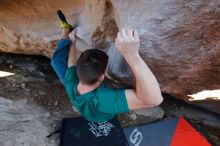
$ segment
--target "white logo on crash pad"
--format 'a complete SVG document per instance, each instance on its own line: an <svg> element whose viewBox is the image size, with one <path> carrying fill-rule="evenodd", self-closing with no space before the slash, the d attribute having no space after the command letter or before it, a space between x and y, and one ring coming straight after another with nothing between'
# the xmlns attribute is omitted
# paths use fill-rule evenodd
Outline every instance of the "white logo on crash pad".
<svg viewBox="0 0 220 146"><path fill-rule="evenodd" d="M106 136L108 136L112 128L115 127L114 125L108 122L104 122L98 123L92 122L87 124L90 126L90 129L89 129L93 134L95 137Z"/></svg>
<svg viewBox="0 0 220 146"><path fill-rule="evenodd" d="M143 137L141 132L137 130L139 129L136 129L138 128L134 129L130 136L130 141L133 145L134 143L134 146L140 146L141 140L142 142L142 137Z"/></svg>

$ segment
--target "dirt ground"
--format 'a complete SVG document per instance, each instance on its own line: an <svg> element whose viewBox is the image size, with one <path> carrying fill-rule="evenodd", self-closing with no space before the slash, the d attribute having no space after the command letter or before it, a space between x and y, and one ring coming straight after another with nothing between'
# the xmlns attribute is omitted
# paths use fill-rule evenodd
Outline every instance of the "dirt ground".
<svg viewBox="0 0 220 146"><path fill-rule="evenodd" d="M14 75L4 77L0 77L0 96L5 98L14 100L17 99L27 99L27 103L35 103L51 113L58 112L64 117L70 117L80 116L80 114L74 111L72 106L68 99L67 95L63 86L59 81L53 70L50 65L50 59L40 56L28 56L24 55L4 54L0 54L0 71L3 71L13 73ZM161 106L157 109L152 111L147 115L137 114L136 112L132 112L125 114L117 115L121 123L122 127L127 127L129 126L155 122L169 117L178 116L182 116L186 117L189 122L205 136L212 145L220 146L220 116L208 111L185 103L170 96L164 93L165 100Z"/></svg>

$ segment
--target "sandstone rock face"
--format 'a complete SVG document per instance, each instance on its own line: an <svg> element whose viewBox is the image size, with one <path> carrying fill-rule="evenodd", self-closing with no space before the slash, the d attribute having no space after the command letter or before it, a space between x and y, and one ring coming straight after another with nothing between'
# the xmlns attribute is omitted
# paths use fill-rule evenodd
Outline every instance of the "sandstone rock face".
<svg viewBox="0 0 220 146"><path fill-rule="evenodd" d="M220 0L205 1L203 0L186 1L174 0L140 0L136 1L128 0L106 0L64 1L59 0L53 1L52 0L41 3L36 1L26 2L28 1L16 2L9 1L1 3L0 10L0 50L7 52L22 53L41 54L50 57L54 46L54 40L58 40L59 29L54 14L58 8L63 9L67 15L74 23L77 13L81 12L81 17L77 31L77 48L81 51L92 48L101 48L107 51L110 56L109 67L108 72L111 77L127 85L134 86L134 78L128 66L123 58L115 49L114 44L114 40L119 29L124 28L130 28L137 29L140 35L141 41L141 47L140 54L149 66L159 81L162 91L189 102L195 103L210 109L220 114L220 103L219 98L211 97L204 98L198 102L191 100L193 96L187 96L206 90L220 90Z"/></svg>
<svg viewBox="0 0 220 146"><path fill-rule="evenodd" d="M7 52L25 54L31 54L42 55L50 57L52 55L54 46L55 46L55 41L59 39L61 31L59 28L59 24L56 17L56 12L58 8L64 11L70 22L74 22L77 15L81 10L83 5L83 1L77 0L66 0L65 2L61 0L33 1L26 0L20 1L6 0L8 1L2 1L0 7L0 51Z"/></svg>

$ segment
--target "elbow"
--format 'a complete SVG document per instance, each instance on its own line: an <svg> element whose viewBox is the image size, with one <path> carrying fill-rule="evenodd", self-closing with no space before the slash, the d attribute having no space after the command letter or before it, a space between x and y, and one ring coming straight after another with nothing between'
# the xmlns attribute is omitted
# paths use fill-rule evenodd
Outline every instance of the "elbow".
<svg viewBox="0 0 220 146"><path fill-rule="evenodd" d="M156 107L160 105L163 101L163 99L162 95L157 95L159 96L155 96L151 99L155 99L151 101L152 102L146 101L145 104L146 106L151 108L152 107Z"/></svg>
<svg viewBox="0 0 220 146"><path fill-rule="evenodd" d="M163 101L163 96L161 95L160 94L157 98L157 99L154 104L154 106L159 106Z"/></svg>

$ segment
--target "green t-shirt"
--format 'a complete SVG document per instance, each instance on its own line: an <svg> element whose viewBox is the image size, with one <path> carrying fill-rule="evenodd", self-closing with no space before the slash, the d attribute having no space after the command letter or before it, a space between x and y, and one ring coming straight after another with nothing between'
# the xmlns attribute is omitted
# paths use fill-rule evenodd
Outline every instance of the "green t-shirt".
<svg viewBox="0 0 220 146"><path fill-rule="evenodd" d="M72 103L75 107L86 119L90 121L101 122L109 120L114 117L116 113L121 113L130 111L128 110L128 106L127 101L125 94L125 89L120 89L116 90L109 88L104 84L102 83L99 87L94 90L87 93L81 95L77 95L77 86L79 82L76 71L76 67L72 66L67 70L64 83L68 95Z"/></svg>

